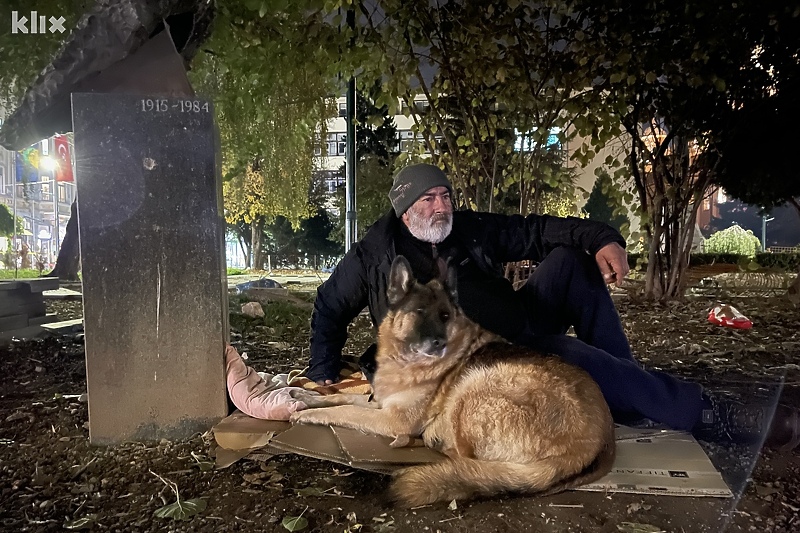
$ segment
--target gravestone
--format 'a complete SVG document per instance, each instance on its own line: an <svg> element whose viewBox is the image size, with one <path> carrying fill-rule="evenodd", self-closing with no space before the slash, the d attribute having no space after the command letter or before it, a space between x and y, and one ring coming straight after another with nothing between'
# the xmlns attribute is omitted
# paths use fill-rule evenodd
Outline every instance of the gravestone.
<svg viewBox="0 0 800 533"><path fill-rule="evenodd" d="M95 444L111 444L127 440L183 438L206 430L227 413L224 368L224 347L227 336L227 298L221 187L212 104L201 99L153 97L118 94L81 93L72 95L79 230L82 269L90 441Z"/></svg>

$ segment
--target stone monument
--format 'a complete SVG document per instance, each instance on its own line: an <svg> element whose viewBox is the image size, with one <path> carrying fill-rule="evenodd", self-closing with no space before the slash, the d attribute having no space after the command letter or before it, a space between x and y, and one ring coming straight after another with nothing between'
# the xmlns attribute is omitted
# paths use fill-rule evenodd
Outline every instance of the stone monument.
<svg viewBox="0 0 800 533"><path fill-rule="evenodd" d="M111 444L127 440L182 438L207 429L227 412L224 370L224 345L228 329L221 189L212 103L199 98L152 96L112 93L76 93L72 95L73 124L84 303L84 320L91 443Z"/></svg>

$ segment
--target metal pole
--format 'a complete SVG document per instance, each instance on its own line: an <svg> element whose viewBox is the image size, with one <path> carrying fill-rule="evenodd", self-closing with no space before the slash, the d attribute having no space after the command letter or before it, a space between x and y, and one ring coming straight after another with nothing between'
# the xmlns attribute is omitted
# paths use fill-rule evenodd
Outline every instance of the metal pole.
<svg viewBox="0 0 800 533"><path fill-rule="evenodd" d="M57 256L59 249L59 202L58 198L59 194L59 185L57 179L56 180L57 173L54 167L51 172L53 192L54 212L54 241L52 240L53 236L51 234L51 243L55 243L55 253ZM47 141L52 143L50 149L50 153L53 154L53 160L58 164L63 164L59 161L60 157L56 158L55 149L55 141L53 137Z"/></svg>
<svg viewBox="0 0 800 533"><path fill-rule="evenodd" d="M15 273L15 277L16 279L17 263L17 253L16 249L17 231L17 201L16 164L17 152L11 152L13 161L11 165L11 182L13 201L13 232L11 248L12 246L12 255L14 259Z"/></svg>
<svg viewBox="0 0 800 533"><path fill-rule="evenodd" d="M767 252L766 229L767 223L775 219L772 217L768 217L768 215L762 215L762 235L761 239L762 245L762 251Z"/></svg>
<svg viewBox="0 0 800 533"><path fill-rule="evenodd" d="M351 77L348 83L346 99L346 165L345 188L346 199L345 214L345 252L348 252L356 240L357 234L356 187L356 138L355 123L356 101L355 77ZM355 12L350 8L347 12L347 23L352 32L355 25Z"/></svg>

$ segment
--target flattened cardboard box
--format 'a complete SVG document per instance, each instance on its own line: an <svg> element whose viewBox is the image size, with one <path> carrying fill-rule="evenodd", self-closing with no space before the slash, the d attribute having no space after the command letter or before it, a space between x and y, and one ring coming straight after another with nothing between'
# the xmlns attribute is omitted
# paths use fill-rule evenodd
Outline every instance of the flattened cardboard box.
<svg viewBox="0 0 800 533"><path fill-rule="evenodd" d="M640 430L618 425L616 431L617 455L612 471L603 478L577 490L645 494L662 494L680 496L731 497L732 493L701 447L689 433L659 429ZM234 450L266 448L269 453L289 452L330 461L373 472L388 473L405 466L442 460L445 456L422 445L418 438L416 447L390 448L391 438L371 435L347 428L305 425L292 426L286 422L254 419L238 411L223 420L212 429L219 447Z"/></svg>

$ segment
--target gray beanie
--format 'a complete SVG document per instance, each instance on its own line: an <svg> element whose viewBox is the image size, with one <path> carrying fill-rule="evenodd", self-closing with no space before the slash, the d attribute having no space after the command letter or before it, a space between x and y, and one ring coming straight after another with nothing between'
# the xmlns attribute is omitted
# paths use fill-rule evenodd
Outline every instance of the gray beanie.
<svg viewBox="0 0 800 533"><path fill-rule="evenodd" d="M395 175L392 187L388 195L392 204L397 217L401 217L425 192L435 187L446 187L452 195L452 186L444 173L439 167L430 164L421 163L410 165L402 169Z"/></svg>

